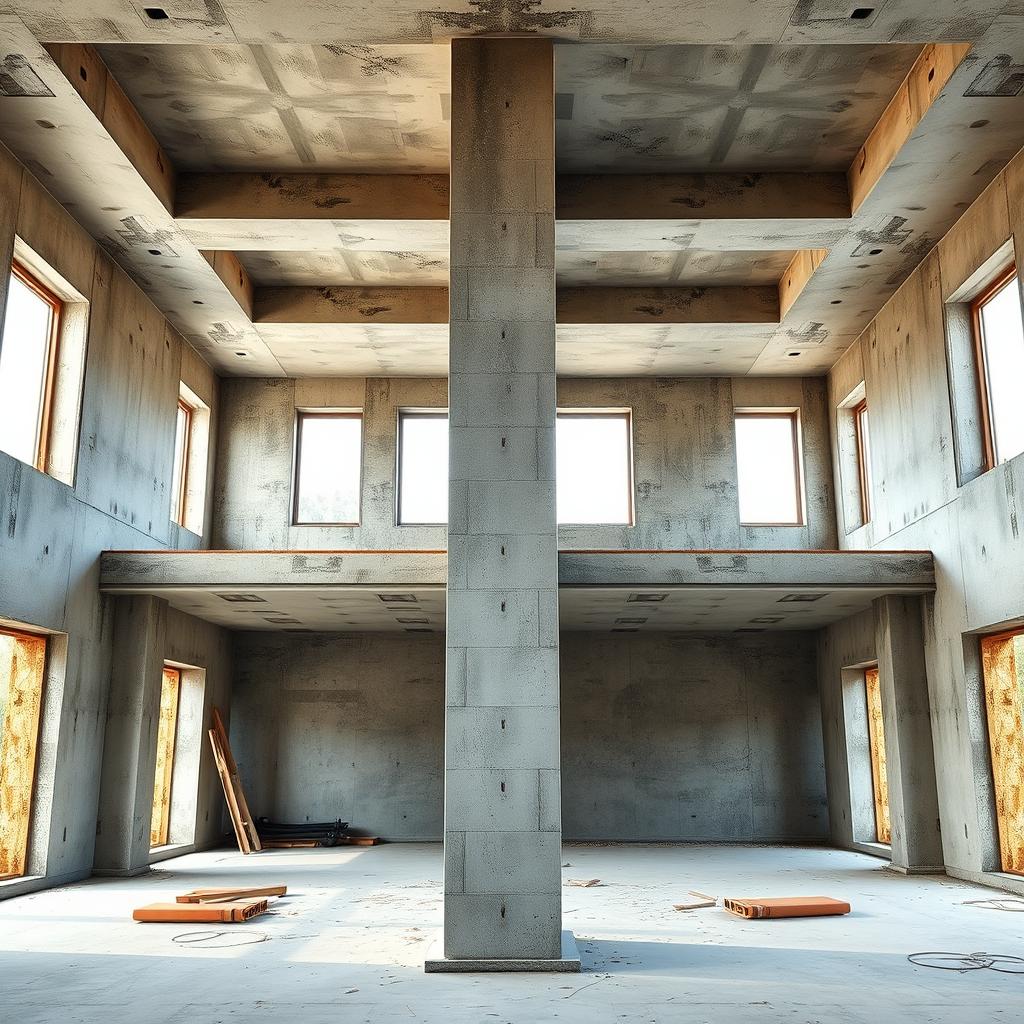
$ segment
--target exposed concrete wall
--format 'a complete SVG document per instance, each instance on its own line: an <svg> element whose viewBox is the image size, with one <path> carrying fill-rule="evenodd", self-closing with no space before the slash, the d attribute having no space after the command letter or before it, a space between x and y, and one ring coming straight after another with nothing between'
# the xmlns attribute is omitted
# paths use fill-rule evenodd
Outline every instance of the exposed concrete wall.
<svg viewBox="0 0 1024 1024"><path fill-rule="evenodd" d="M562 634L562 727L563 829L566 839L774 841L825 839L828 831L814 633L768 632L756 636L675 634L628 637L583 633Z"/></svg>
<svg viewBox="0 0 1024 1024"><path fill-rule="evenodd" d="M561 633L563 820L566 839L622 840L655 839L753 841L822 839L829 834L813 634L619 636ZM254 632L235 634L235 681L231 739L253 812L288 820L342 818L387 838L407 840L440 838L442 830L444 645L441 637L343 634L299 636Z"/></svg>
<svg viewBox="0 0 1024 1024"><path fill-rule="evenodd" d="M975 879L998 863L992 817L991 780L976 634L1024 620L1024 539L1019 528L1020 495L1024 493L1024 456L980 474L971 464L971 437L977 450L977 426L972 414L973 367L964 366L962 327L950 302L975 271L1014 238L1019 260L1024 252L1024 155L1014 159L910 278L829 374L829 394L837 494L851 487L842 470L843 423L835 408L863 380L872 424L873 520L862 526L839 510L841 544L850 548L922 548L934 551L937 589L924 618L925 652L944 859L948 870ZM825 644L830 653L822 681L829 764L840 764L840 743L835 723L837 668L845 656L842 627L831 627Z"/></svg>
<svg viewBox="0 0 1024 1024"><path fill-rule="evenodd" d="M8 265L16 234L91 303L76 474L73 487L0 453L0 505L4 510L4 527L0 534L0 618L57 634L45 702L35 806L50 819L33 823L30 870L45 877L2 884L0 897L86 875L92 870L101 762L111 664L111 618L109 602L98 593L98 553L107 548L200 547L204 539L170 524L173 427L179 379L184 381L211 406L215 430L218 381L206 365L166 323L162 316L27 171L0 147L0 267ZM0 280L0 317L6 300L6 272Z"/></svg>
<svg viewBox="0 0 1024 1024"><path fill-rule="evenodd" d="M819 378L562 378L558 383L559 408L632 408L636 526L563 527L558 531L561 548L837 548L825 379ZM337 378L329 379L238 379L222 381L222 410L213 547L258 549L445 548L445 531L439 527L395 526L398 411L403 408L444 408L447 403L447 381L403 378ZM356 528L290 526L295 410L318 407L364 409L362 523ZM740 527L738 514L733 409L758 407L799 408L803 437L807 524L802 527Z"/></svg>

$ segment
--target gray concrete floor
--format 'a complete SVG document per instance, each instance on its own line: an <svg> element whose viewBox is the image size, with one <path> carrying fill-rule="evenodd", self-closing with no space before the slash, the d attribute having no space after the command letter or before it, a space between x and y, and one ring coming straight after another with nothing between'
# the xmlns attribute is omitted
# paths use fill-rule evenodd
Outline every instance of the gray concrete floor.
<svg viewBox="0 0 1024 1024"><path fill-rule="evenodd" d="M372 1021L525 1022L741 1022L946 1022L1019 1021L1024 1015L1024 976L930 970L907 963L907 954L924 950L977 951L1024 955L1024 916L963 905L1001 894L952 879L895 875L869 856L822 848L637 845L566 845L564 877L603 879L599 888L564 888L564 920L578 937L585 967L582 975L424 975L421 963L441 921L441 846L429 843L362 849L272 851L246 858L227 850L192 854L162 863L145 877L96 880L0 903L0 1021L108 1024L301 1020L305 1024ZM201 885L285 882L291 891L268 914L244 925L207 926L220 934L188 946L201 927L132 923L131 908ZM677 913L671 907L692 888L723 896L822 894L848 899L855 911L847 918L744 922L717 908Z"/></svg>

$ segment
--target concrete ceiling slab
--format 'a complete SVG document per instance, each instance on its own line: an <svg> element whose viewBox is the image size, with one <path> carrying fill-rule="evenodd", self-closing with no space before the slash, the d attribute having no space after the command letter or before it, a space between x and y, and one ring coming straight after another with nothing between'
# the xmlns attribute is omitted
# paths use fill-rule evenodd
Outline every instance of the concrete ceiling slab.
<svg viewBox="0 0 1024 1024"><path fill-rule="evenodd" d="M448 169L449 56L445 48L434 46L367 47L328 44L320 46L165 45L99 47L101 55L179 170L260 171L440 171Z"/></svg>
<svg viewBox="0 0 1024 1024"><path fill-rule="evenodd" d="M916 59L919 46L660 46L594 45L556 49L556 88L563 100L556 131L559 171L571 172L822 171L845 170Z"/></svg>
<svg viewBox="0 0 1024 1024"><path fill-rule="evenodd" d="M686 285L703 286L777 285L795 254L794 250L758 251L703 251L696 248L671 251L607 252L556 251L556 281L559 286L657 286Z"/></svg>
<svg viewBox="0 0 1024 1024"><path fill-rule="evenodd" d="M47 41L182 43L191 42L298 43L418 43L444 41L454 36L501 32L530 32L571 40L623 40L634 43L748 44L811 41L836 43L905 42L977 38L1001 15L1019 13L1013 0L876 0L868 17L850 20L851 5L833 0L759 0L754 17L749 0L650 0L642 5L614 0L588 0L575 6L562 0L448 0L431 6L422 0L380 0L371 5L351 5L329 0L262 0L166 0L162 5L169 18L155 21L146 17L143 4L128 0L20 0L17 9L35 35Z"/></svg>

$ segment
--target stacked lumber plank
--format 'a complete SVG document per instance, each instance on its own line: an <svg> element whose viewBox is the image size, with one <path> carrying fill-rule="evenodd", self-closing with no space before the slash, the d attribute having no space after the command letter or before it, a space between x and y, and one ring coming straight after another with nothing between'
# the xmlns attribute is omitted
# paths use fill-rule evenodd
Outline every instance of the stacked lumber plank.
<svg viewBox="0 0 1024 1024"><path fill-rule="evenodd" d="M267 912L270 898L283 896L288 892L285 884L257 887L228 887L197 889L176 896L174 903L153 903L133 910L133 919L142 922L240 923Z"/></svg>
<svg viewBox="0 0 1024 1024"><path fill-rule="evenodd" d="M214 759L221 782L239 849L244 854L262 850L261 840L246 801L236 763L233 757L227 735L219 710L215 706L212 711L213 726L208 733L213 751Z"/></svg>

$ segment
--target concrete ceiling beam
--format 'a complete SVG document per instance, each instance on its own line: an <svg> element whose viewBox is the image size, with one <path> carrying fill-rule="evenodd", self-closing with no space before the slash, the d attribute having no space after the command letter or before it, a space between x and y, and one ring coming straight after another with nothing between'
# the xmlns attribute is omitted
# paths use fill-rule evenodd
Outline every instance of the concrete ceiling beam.
<svg viewBox="0 0 1024 1024"><path fill-rule="evenodd" d="M723 287L574 287L557 289L557 321L561 324L636 324L659 325L682 324L777 324L779 320L779 288L770 285ZM254 324L312 325L317 324L441 324L448 322L448 288L439 287L304 287L256 287L253 299Z"/></svg>
<svg viewBox="0 0 1024 1024"><path fill-rule="evenodd" d="M850 200L846 176L841 173L782 173L740 173L559 175L556 185L556 212L560 221L712 220L797 221L820 219L844 220L850 218Z"/></svg>

